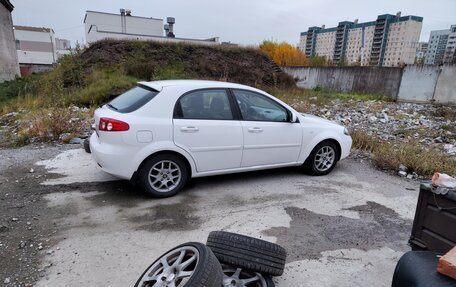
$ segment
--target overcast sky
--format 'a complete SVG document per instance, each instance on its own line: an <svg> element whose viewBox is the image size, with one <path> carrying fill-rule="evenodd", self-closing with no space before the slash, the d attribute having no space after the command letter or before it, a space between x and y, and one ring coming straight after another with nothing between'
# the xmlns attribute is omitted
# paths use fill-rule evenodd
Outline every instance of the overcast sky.
<svg viewBox="0 0 456 287"><path fill-rule="evenodd" d="M456 24L456 0L311 0L230 0L226 1L212 0L163 0L159 1L139 0L38 0L10 0L15 7L13 14L13 24L53 28L57 37L71 40L73 46L76 41L85 42L83 21L86 9L105 12L118 13L120 8L132 9L132 15L167 19L166 17L171 16L176 18L175 33L177 37L200 38L220 37L221 41L229 41L242 44L257 44L266 39L272 39L297 44L299 40L299 32L306 31L309 26L320 26L325 23L327 27L334 27L341 21L358 19L362 22L375 20L378 14L394 14L398 11L402 11L402 15L415 15L424 17L421 41L428 41L430 30L448 29L451 24Z"/></svg>

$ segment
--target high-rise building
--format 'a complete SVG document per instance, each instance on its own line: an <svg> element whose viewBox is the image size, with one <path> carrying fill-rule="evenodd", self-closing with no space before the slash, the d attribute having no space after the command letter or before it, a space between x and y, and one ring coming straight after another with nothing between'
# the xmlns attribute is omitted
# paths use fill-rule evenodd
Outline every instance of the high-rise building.
<svg viewBox="0 0 456 287"><path fill-rule="evenodd" d="M425 57L428 47L428 43L426 42L419 42L416 50L416 54L415 63L418 64L424 64L424 61Z"/></svg>
<svg viewBox="0 0 456 287"><path fill-rule="evenodd" d="M402 16L400 12L395 15L387 14L379 15L375 21L358 23L358 19L352 22L348 21L339 22L338 26L333 28L317 27L310 27L307 32L302 32L299 47L308 57L319 56L323 56L334 63L339 64L343 62L350 65L397 66L403 64L413 64L415 60L416 52L421 31L423 18L416 16Z"/></svg>
<svg viewBox="0 0 456 287"><path fill-rule="evenodd" d="M451 25L450 29L440 30L431 31L429 42L429 46L425 58L425 64L433 64L438 65L446 63L453 63L453 60L456 48L456 25Z"/></svg>

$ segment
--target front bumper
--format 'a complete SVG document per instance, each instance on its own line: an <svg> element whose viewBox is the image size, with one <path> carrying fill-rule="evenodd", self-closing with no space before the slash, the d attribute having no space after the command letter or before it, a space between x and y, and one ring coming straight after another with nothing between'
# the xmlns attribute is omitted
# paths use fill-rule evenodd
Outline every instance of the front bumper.
<svg viewBox="0 0 456 287"><path fill-rule="evenodd" d="M349 156L352 145L352 140L351 136L347 135L343 135L343 137L340 143L341 147L341 155L340 159L343 159Z"/></svg>

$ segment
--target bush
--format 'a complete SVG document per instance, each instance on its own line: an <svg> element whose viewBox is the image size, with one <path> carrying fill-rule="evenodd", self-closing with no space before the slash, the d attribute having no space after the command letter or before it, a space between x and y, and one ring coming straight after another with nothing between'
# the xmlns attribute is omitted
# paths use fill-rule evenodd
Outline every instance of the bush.
<svg viewBox="0 0 456 287"><path fill-rule="evenodd" d="M279 43L271 41L265 41L260 45L260 49L264 52L276 63L281 66L308 66L309 62L304 53L297 48L285 42Z"/></svg>
<svg viewBox="0 0 456 287"><path fill-rule="evenodd" d="M17 97L31 93L35 92L37 80L40 76L35 74L28 77L19 77L14 80L4 82L0 84L0 104L1 104L10 100Z"/></svg>

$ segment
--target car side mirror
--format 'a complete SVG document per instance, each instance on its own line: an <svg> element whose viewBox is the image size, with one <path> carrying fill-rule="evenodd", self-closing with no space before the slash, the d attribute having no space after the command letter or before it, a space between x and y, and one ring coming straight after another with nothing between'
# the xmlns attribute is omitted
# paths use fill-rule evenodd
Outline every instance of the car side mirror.
<svg viewBox="0 0 456 287"><path fill-rule="evenodd" d="M295 113L291 112L290 122L292 123L296 123L297 121L297 117Z"/></svg>

